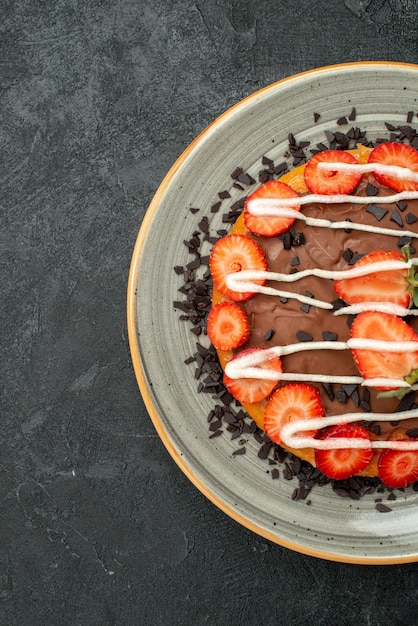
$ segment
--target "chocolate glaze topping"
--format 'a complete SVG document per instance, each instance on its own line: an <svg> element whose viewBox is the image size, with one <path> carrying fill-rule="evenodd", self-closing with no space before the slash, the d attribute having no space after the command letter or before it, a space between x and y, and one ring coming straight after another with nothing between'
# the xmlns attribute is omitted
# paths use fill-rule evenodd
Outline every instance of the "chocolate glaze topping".
<svg viewBox="0 0 418 626"><path fill-rule="evenodd" d="M297 220L292 228L306 240L303 245L287 249L281 237L266 238L247 233L260 245L266 254L270 271L284 273L295 272L293 261L296 254L299 261L296 271L313 268L332 270L345 270L358 258L376 249L400 250L405 240L401 237L367 233L355 230L334 230L308 226L301 220ZM310 306L306 307L296 300L290 299L284 303L277 297L258 294L243 305L249 317L251 325L251 338L246 347L269 347L299 342L299 336L311 336L313 341L324 341L324 333L331 333L340 341L346 341L350 336L350 317L346 315L334 316L332 311ZM283 371L336 375L359 375L350 351L321 350L296 353L283 357ZM375 390L371 389L365 394L371 398L359 408L366 389L360 388L350 394L339 384L333 384L331 393L318 383L327 415L338 414L370 408L373 412L397 412L400 401L394 398L379 399ZM374 213L367 210L368 205L345 204L317 204L307 205L302 208L305 215L337 221L348 219L354 222L393 229L402 230L391 218L394 212L400 212L396 204L384 204L385 214L377 219ZM311 296L331 303L339 299L333 288L333 281L314 277L307 277L293 283L287 283L282 287L289 291ZM379 196L394 194L392 190L379 186L371 174L365 175L355 194L367 196L370 185L379 189L379 193L370 199L374 206L379 206ZM407 214L418 215L418 199L407 202ZM380 423L379 427L382 435L393 428L390 423ZM407 229L418 233L418 222L411 222ZM407 321L418 331L418 319L411 317ZM418 420L407 420L406 428L418 426ZM278 283L271 283L273 287L280 288ZM265 335L271 336L267 343Z"/></svg>

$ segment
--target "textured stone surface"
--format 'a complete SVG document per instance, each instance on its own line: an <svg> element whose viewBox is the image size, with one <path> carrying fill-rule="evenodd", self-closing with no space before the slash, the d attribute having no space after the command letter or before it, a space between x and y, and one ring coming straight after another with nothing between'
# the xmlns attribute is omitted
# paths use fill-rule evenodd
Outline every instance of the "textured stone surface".
<svg viewBox="0 0 418 626"><path fill-rule="evenodd" d="M0 207L1 298L0 561L0 624L17 626L167 624L416 624L418 576L415 565L376 568L330 563L293 553L249 533L212 506L184 477L163 448L142 403L131 367L125 317L126 285L131 252L145 209L167 170L190 141L221 112L251 92L285 76L317 66L356 60L387 60L417 62L417 5L415 0L372 0L368 2L313 0L151 0L2 0L0 32L0 118L1 166Z"/></svg>

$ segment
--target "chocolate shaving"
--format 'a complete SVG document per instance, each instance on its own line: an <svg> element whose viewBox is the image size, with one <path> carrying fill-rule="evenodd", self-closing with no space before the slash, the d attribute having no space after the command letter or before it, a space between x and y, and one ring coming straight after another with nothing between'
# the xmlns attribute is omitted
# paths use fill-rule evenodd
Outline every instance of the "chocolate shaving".
<svg viewBox="0 0 418 626"><path fill-rule="evenodd" d="M378 502L375 507L378 512L384 513L391 512L392 510L390 507L380 502Z"/></svg>
<svg viewBox="0 0 418 626"><path fill-rule="evenodd" d="M385 216L388 212L388 210L384 208L374 204L371 204L366 206L366 211L374 216L379 223Z"/></svg>
<svg viewBox="0 0 418 626"><path fill-rule="evenodd" d="M301 330L300 330L296 332L296 336L299 342L308 342L313 340L313 336L309 333L305 331Z"/></svg>
<svg viewBox="0 0 418 626"><path fill-rule="evenodd" d="M390 221L391 221L397 224L398 226L403 227L403 220L401 215L397 209L394 209L391 214Z"/></svg>

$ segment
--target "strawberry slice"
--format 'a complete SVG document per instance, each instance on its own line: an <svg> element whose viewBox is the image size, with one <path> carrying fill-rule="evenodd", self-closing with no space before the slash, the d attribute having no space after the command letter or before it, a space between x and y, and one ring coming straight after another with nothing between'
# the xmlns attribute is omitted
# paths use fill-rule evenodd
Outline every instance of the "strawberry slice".
<svg viewBox="0 0 418 626"><path fill-rule="evenodd" d="M348 173L335 170L323 170L317 166L321 162L334 162L350 164L358 164L357 159L349 152L338 150L327 150L316 154L310 158L305 167L304 176L305 184L312 193L331 195L338 194L348 194L355 190L359 184L363 174L355 173Z"/></svg>
<svg viewBox="0 0 418 626"><path fill-rule="evenodd" d="M399 450L385 449L381 454L378 463L378 474L380 479L386 486L396 488L402 488L415 481L418 480L418 452L410 450L401 451ZM411 439L407 437L401 440L411 441Z"/></svg>
<svg viewBox="0 0 418 626"><path fill-rule="evenodd" d="M249 378L233 379L224 374L223 382L230 393L240 402L251 404L259 402L269 396L277 384L277 381L266 380L253 378ZM281 358L277 357L259 366L260 368L272 370L282 373L282 367ZM243 356L250 353L262 350L261 348L252 348L241 351L238 356Z"/></svg>
<svg viewBox="0 0 418 626"><path fill-rule="evenodd" d="M227 302L221 302L212 307L207 320L207 335L215 348L225 351L231 350L241 346L247 341L250 335L250 327L246 313L242 310L238 304Z"/></svg>
<svg viewBox="0 0 418 626"><path fill-rule="evenodd" d="M315 463L318 469L328 477L337 480L341 480L352 477L362 471L369 463L374 455L371 446L367 448L349 448L322 450L315 449ZM358 424L349 423L351 424L339 424L328 428L323 431L318 438L321 440L327 440L332 438L363 439L370 440L368 432L364 427Z"/></svg>
<svg viewBox="0 0 418 626"><path fill-rule="evenodd" d="M279 388L273 393L268 402L265 410L264 419L264 429L272 441L280 445L282 441L280 433L285 424L298 420L303 420L325 416L325 411L318 390L309 384L299 383L290 383ZM318 430L303 431L303 436L309 436L314 437Z"/></svg>
<svg viewBox="0 0 418 626"><path fill-rule="evenodd" d="M232 234L222 238L216 242L212 249L209 265L213 280L214 285L219 292L234 301L244 301L249 299L255 295L254 292L238 292L230 290L227 286L226 279L229 274L243 270L267 270L267 263L265 255L260 246L250 238L244 235ZM252 281L257 284L264 285L266 281L264 280Z"/></svg>
<svg viewBox="0 0 418 626"><path fill-rule="evenodd" d="M418 334L401 318L397 316L375 311L366 311L357 315L351 327L351 338L362 338L396 342L410 341L417 342L417 351L410 352L402 351L402 345L399 346L399 352L374 351L365 349L352 349L353 357L360 372L365 379L374 378L390 378L403 379L412 384L418 380ZM390 387L377 387L383 390L391 389Z"/></svg>
<svg viewBox="0 0 418 626"><path fill-rule="evenodd" d="M379 145L371 151L368 159L369 163L381 163L387 165L394 165L408 168L418 174L418 151L412 147L401 143L390 142L386 142ZM397 178L376 172L374 176L379 183L399 192L404 191L418 190L418 182L410 180Z"/></svg>
<svg viewBox="0 0 418 626"><path fill-rule="evenodd" d="M411 304L412 297L410 292L408 279L409 273L408 269L400 269L372 273L359 277L336 280L334 282L334 289L339 297L349 304L355 304L363 302L388 302L407 307ZM351 267L354 268L362 267L369 264L377 262L394 261L405 261L403 255L395 251L381 250L377 250L365 255Z"/></svg>
<svg viewBox="0 0 418 626"><path fill-rule="evenodd" d="M267 216L260 216L254 215L249 212L248 206L251 201L257 199L279 199L294 198L300 195L288 185L278 181L268 181L247 198L244 210L244 221L247 229L256 234L268 237L275 236L288 230L294 222L296 218ZM293 210L299 211L300 206L291 206Z"/></svg>

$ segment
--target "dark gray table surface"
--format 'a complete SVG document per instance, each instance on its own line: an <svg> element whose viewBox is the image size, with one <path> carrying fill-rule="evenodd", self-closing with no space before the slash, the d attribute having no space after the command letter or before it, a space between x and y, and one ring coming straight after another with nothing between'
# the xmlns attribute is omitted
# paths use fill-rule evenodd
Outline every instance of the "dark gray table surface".
<svg viewBox="0 0 418 626"><path fill-rule="evenodd" d="M403 625L418 624L418 571L416 563L381 567L333 563L294 553L249 532L212 505L181 473L159 440L141 399L131 365L126 326L126 285L133 245L146 208L166 172L190 141L225 109L265 85L309 68L348 61L375 60L418 62L417 37L418 7L416 0L200 0L0 0L1 281L0 568L0 625L39 625L226 624Z"/></svg>

